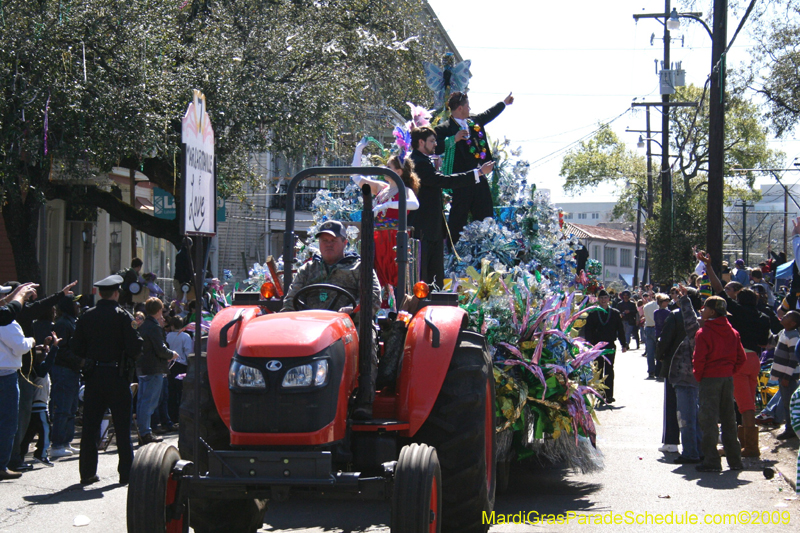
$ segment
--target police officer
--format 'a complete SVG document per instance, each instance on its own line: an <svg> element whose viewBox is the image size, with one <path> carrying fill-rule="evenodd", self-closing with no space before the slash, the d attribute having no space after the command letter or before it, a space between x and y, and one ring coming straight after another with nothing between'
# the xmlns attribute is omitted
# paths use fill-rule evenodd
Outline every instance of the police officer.
<svg viewBox="0 0 800 533"><path fill-rule="evenodd" d="M101 299L96 306L85 312L78 321L71 342L73 353L86 359L83 428L80 449L80 481L83 486L100 480L96 474L98 458L97 443L102 419L106 410L110 408L116 433L119 457L119 482L127 485L133 460L133 452L131 438L132 397L130 388L131 378L130 370L141 353L143 341L132 325L133 317L117 303L123 278L118 275L112 275L93 284L98 288Z"/></svg>

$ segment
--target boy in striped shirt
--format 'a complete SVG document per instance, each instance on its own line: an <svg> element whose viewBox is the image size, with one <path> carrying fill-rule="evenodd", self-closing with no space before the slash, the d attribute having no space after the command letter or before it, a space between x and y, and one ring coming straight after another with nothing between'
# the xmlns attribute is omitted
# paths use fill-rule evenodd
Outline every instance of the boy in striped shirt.
<svg viewBox="0 0 800 533"><path fill-rule="evenodd" d="M789 406L792 395L798 387L798 376L800 376L800 366L795 356L795 352L800 336L798 329L800 325L800 312L793 310L786 313L780 322L784 328L779 334L771 336L769 346L775 346L774 359L771 372L771 377L778 381L781 399L785 412L789 413ZM787 418L784 431L776 437L781 440L793 438L797 436L790 422Z"/></svg>

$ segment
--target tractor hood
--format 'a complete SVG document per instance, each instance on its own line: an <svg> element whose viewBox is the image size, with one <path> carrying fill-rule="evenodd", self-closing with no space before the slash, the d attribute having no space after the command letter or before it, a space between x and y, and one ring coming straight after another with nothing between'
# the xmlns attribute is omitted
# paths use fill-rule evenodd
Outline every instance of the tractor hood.
<svg viewBox="0 0 800 533"><path fill-rule="evenodd" d="M248 322L239 338L236 353L242 357L264 358L275 357L304 357L317 354L342 337L346 346L357 339L357 333L353 321L348 315L329 311L307 310L308 311L289 312L265 315L254 319Z"/></svg>

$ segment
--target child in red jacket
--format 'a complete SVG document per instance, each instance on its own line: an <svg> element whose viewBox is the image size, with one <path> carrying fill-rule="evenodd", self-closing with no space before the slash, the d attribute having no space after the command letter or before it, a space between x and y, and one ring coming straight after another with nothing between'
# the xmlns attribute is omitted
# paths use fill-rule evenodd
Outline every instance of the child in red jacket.
<svg viewBox="0 0 800 533"><path fill-rule="evenodd" d="M702 472L721 472L721 460L716 447L719 436L718 419L722 427L722 441L728 464L731 470L741 470L743 466L741 458L741 448L737 435L737 426L734 407L733 376L746 360L739 334L730 324L727 319L727 308L725 300L719 297L713 296L707 299L701 311L702 327L697 331L693 361L694 376L700 384L698 417L700 429L702 433L701 450L704 456L703 463L695 468Z"/></svg>

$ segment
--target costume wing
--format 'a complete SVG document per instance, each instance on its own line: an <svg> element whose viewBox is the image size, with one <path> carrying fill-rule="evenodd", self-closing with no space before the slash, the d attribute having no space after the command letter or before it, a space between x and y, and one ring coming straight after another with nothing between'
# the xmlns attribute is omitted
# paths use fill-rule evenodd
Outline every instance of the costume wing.
<svg viewBox="0 0 800 533"><path fill-rule="evenodd" d="M471 64L471 60L465 60L452 67L451 88L451 92L455 91L464 92L466 91L471 75L470 68Z"/></svg>
<svg viewBox="0 0 800 533"><path fill-rule="evenodd" d="M426 83L430 89L434 92L434 107L438 108L442 106L444 101L444 83L443 70L438 66L426 61L423 61L423 67L425 75Z"/></svg>

